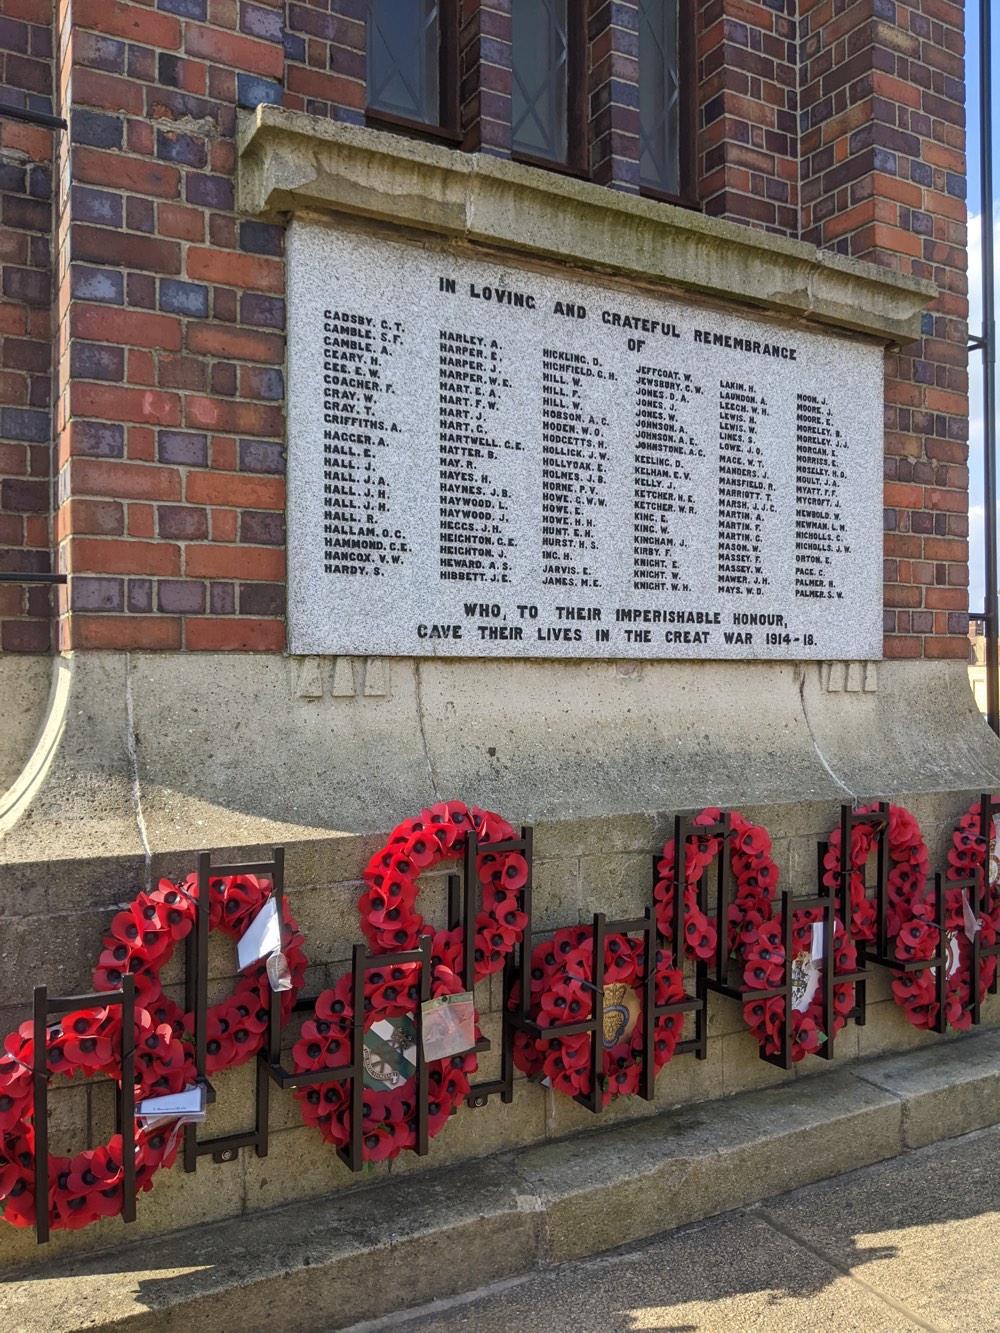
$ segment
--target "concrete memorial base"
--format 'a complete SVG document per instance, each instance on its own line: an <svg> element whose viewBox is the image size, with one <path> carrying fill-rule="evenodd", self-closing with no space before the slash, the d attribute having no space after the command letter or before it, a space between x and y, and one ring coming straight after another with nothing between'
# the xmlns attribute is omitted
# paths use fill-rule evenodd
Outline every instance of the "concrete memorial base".
<svg viewBox="0 0 1000 1333"><path fill-rule="evenodd" d="M377 659L87 654L55 661L48 704L42 707L36 669L8 673L11 696L36 715L38 742L7 754L19 776L0 803L0 883L4 896L0 1013L6 1034L29 1015L32 986L44 982L55 996L86 992L111 916L145 884L188 874L201 847L230 862L286 846L286 893L306 937L308 996L347 972L352 946L362 939L357 908L361 870L395 824L437 799L457 797L534 826L534 939L605 912L612 918L640 915L652 895L652 857L671 834L673 812L716 803L769 829L782 883L801 897L815 892L816 844L837 825L841 802L886 796L907 806L919 821L934 869L943 869L956 819L981 792L1000 788L1000 747L976 712L962 663L798 664L462 663ZM648 1116L774 1085L794 1100L803 1075L833 1068L832 1090L857 1058L914 1049L935 1063L961 1044L914 1029L892 997L889 973L876 967L867 989L866 1023L839 1033L832 1067L810 1056L788 1073L762 1062L735 1000L710 998L707 1060L678 1055L660 1072L654 1102L622 1097L599 1117L517 1075L512 1103L459 1109L421 1159L409 1152L368 1169L375 1179L434 1193L437 1170L507 1150L549 1152L551 1142L609 1127L657 1138ZM36 1245L31 1231L0 1229L0 1261L6 1269L198 1226L333 1194L331 1216L359 1181L303 1121L291 1094L273 1092L268 1157L245 1151L232 1163L161 1172L128 1229L115 1217ZM106 1142L113 1132L112 1084L54 1079L50 1091L53 1153ZM246 1130L254 1118L251 1065L220 1075L206 1136ZM497 976L476 989L482 1026L495 1048L479 1062L482 1078L497 1073L502 996ZM231 991L236 959L232 940L210 937L211 1001ZM445 921L445 875L436 872L420 880L420 909L436 925ZM163 975L169 995L181 1000L180 951ZM982 1022L1000 1021L1000 999L987 997ZM723 1102L700 1122L723 1132ZM833 1153L830 1172L855 1163Z"/></svg>

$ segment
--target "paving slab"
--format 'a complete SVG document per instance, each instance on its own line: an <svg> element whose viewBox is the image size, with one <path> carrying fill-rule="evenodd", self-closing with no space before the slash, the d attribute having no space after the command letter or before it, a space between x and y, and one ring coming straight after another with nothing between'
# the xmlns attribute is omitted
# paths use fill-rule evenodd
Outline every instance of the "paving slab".
<svg viewBox="0 0 1000 1333"><path fill-rule="evenodd" d="M1000 1126L902 1156L892 1162L820 1185L766 1206L760 1213L769 1223L827 1256L838 1267L848 1269L875 1291L888 1294L931 1327L967 1331L1000 1329Z"/></svg>
<svg viewBox="0 0 1000 1333"><path fill-rule="evenodd" d="M900 1319L899 1313L818 1257L795 1246L775 1245L775 1232L761 1219L741 1213L691 1228L631 1254L618 1254L581 1264L570 1264L467 1305L392 1324L401 1333L430 1333L434 1330L478 1329L481 1333L499 1333L520 1327L545 1329L547 1333L579 1333L583 1330L669 1330L680 1333L697 1330L782 1330L856 1330L873 1333L920 1327ZM361 1328L389 1328L385 1323Z"/></svg>
<svg viewBox="0 0 1000 1333"><path fill-rule="evenodd" d="M1000 1127L904 1154L898 1158L590 1260L568 1263L450 1304L354 1326L354 1332L443 1333L465 1328L494 1333L520 1327L545 1329L547 1333L659 1331L665 1333L807 1333L815 1330L858 1331L926 1329L949 1333L996 1333L1000 1321Z"/></svg>

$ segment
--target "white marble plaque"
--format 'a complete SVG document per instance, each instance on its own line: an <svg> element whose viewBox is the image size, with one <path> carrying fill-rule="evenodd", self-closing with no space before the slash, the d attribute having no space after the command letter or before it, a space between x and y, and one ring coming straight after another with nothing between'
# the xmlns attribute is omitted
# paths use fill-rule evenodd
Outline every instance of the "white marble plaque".
<svg viewBox="0 0 1000 1333"><path fill-rule="evenodd" d="M722 311L626 288L294 221L288 237L288 473L289 647L294 654L757 659L873 659L881 656L882 349L868 342L784 325L737 309Z"/></svg>

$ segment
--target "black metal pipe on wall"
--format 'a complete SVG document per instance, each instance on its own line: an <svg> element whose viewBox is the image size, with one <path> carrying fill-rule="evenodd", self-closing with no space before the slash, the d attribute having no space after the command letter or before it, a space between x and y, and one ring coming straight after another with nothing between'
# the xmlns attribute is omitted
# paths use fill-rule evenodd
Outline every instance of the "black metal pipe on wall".
<svg viewBox="0 0 1000 1333"><path fill-rule="evenodd" d="M982 328L979 336L970 338L970 348L981 351L983 358L983 399L985 546L985 600L987 719L993 731L1000 735L1000 679L998 605L997 511L995 294L993 238L992 105L991 74L991 0L979 0L980 42L979 72L982 278Z"/></svg>

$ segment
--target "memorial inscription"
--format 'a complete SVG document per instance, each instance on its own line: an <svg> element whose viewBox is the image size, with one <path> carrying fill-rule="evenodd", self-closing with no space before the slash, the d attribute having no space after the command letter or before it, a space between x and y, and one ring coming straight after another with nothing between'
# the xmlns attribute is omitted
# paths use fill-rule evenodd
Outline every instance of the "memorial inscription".
<svg viewBox="0 0 1000 1333"><path fill-rule="evenodd" d="M289 355L288 466L289 648L295 654L684 658L878 658L881 653L881 457L882 351L872 343L774 323L742 311L718 311L633 290L294 221L288 243Z"/></svg>

